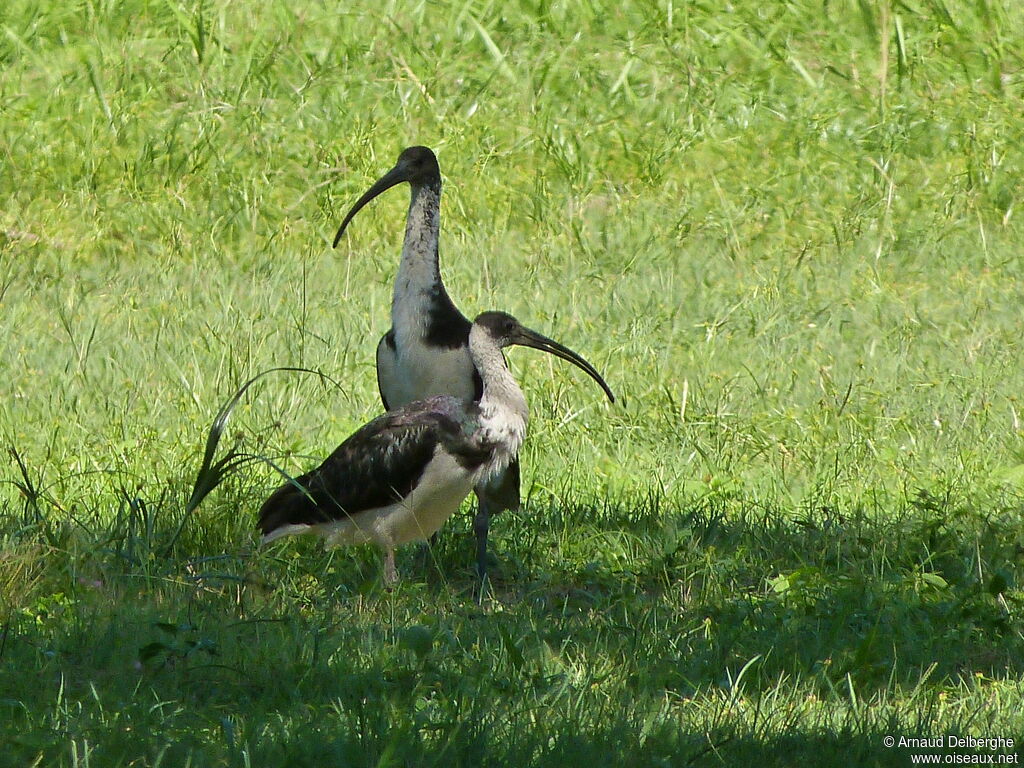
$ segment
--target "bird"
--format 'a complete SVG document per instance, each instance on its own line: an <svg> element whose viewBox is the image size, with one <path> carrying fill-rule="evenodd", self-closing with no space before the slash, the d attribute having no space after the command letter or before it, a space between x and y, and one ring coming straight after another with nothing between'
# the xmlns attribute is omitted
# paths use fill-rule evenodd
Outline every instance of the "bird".
<svg viewBox="0 0 1024 768"><path fill-rule="evenodd" d="M384 583L390 586L398 581L394 548L414 540L427 540L454 513L471 490L506 470L517 454L527 432L528 410L525 396L508 369L502 349L516 344L539 349L575 364L591 376L614 401L614 395L596 369L575 352L547 337L523 326L509 314L489 310L476 317L469 331L468 352L482 382L479 399L436 395L392 409L363 426L339 445L318 467L283 484L273 492L260 509L258 525L264 545L286 535L317 533L331 546L374 543L384 551Z"/></svg>
<svg viewBox="0 0 1024 768"><path fill-rule="evenodd" d="M433 395L447 395L466 400L478 400L482 394L482 380L469 349L471 322L456 308L443 283L439 268L440 205L442 184L438 161L433 151L423 145L404 148L393 168L377 180L355 203L341 222L333 243L336 248L351 220L367 203L394 186L407 181L411 190L400 264L395 278L391 308L391 328L382 336L376 349L376 368L379 393L385 409L390 410ZM520 508L520 464L515 455L502 470L485 474L474 488L478 503L472 526L476 540L476 566L481 583L486 579L488 534L492 514Z"/></svg>

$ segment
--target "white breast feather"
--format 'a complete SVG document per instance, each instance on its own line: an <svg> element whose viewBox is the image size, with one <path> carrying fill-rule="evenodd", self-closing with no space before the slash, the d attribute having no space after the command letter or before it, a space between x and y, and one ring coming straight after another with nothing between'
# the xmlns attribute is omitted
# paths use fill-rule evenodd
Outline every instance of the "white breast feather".
<svg viewBox="0 0 1024 768"><path fill-rule="evenodd" d="M378 358L379 373L382 392L390 407L394 408L435 395L449 395L462 399L469 400L473 398L473 366L466 347L447 350L430 349L418 339L411 343L399 344L397 352L382 344Z"/></svg>
<svg viewBox="0 0 1024 768"><path fill-rule="evenodd" d="M410 494L400 501L387 506L359 513L351 518L313 526L327 541L328 547L374 542L385 549L417 540L426 540L443 525L446 520L455 513L472 488L478 473L464 468L451 456L438 448L425 468L420 480Z"/></svg>

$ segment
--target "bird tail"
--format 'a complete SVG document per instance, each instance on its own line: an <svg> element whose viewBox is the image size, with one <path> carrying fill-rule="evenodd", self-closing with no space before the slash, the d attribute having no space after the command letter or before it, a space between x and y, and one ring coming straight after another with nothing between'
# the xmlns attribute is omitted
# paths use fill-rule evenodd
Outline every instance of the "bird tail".
<svg viewBox="0 0 1024 768"><path fill-rule="evenodd" d="M259 513L258 527L263 535L263 541L266 543L284 535L301 532L317 522L323 522L323 515L319 511L319 506L311 496L303 484L304 477L288 481L272 493L262 506Z"/></svg>

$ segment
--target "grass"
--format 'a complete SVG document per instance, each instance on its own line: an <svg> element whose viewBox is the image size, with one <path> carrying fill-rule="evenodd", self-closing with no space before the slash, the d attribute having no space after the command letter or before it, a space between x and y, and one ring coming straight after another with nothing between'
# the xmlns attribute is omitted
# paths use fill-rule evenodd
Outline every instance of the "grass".
<svg viewBox="0 0 1024 768"><path fill-rule="evenodd" d="M1024 473L1021 216L1024 8L1000 2L667 3L489 2L329 6L311 2L8 1L0 12L0 433L0 765L739 765L910 765L913 749L884 747L883 736L1024 737ZM452 519L425 569L400 552L401 586L383 591L378 553L297 541L256 549L254 511L278 478L265 462L245 465L185 517L207 432L221 404L249 377L277 365L314 369L325 377L279 373L256 382L231 419L223 448L267 457L292 471L307 467L379 410L371 354L387 320L406 199L392 191L360 216L337 252L328 247L345 208L412 142L436 148L446 180L441 264L450 292L466 314L498 307L580 351L603 372L622 402L608 408L600 391L574 369L522 350L510 356L531 403L522 513L495 519L495 590L476 605L468 516Z"/></svg>

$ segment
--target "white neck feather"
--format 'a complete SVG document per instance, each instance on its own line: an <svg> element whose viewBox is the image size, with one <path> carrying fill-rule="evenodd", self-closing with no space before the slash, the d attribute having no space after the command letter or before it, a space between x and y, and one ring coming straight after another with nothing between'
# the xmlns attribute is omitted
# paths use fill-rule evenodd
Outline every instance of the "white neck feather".
<svg viewBox="0 0 1024 768"><path fill-rule="evenodd" d="M425 320L427 316L432 292L442 287L438 261L438 248L440 221L440 183L432 186L414 186L412 190L399 269L394 284L391 312L393 329L402 339L402 343L412 343L413 339L421 338L426 332Z"/></svg>
<svg viewBox="0 0 1024 768"><path fill-rule="evenodd" d="M525 437L528 420L528 409L525 396L508 369L500 348L496 346L486 330L474 325L471 330L469 344L470 354L483 382L483 393L479 403L481 414L481 427L485 438L500 444L507 453L508 460L515 456Z"/></svg>

